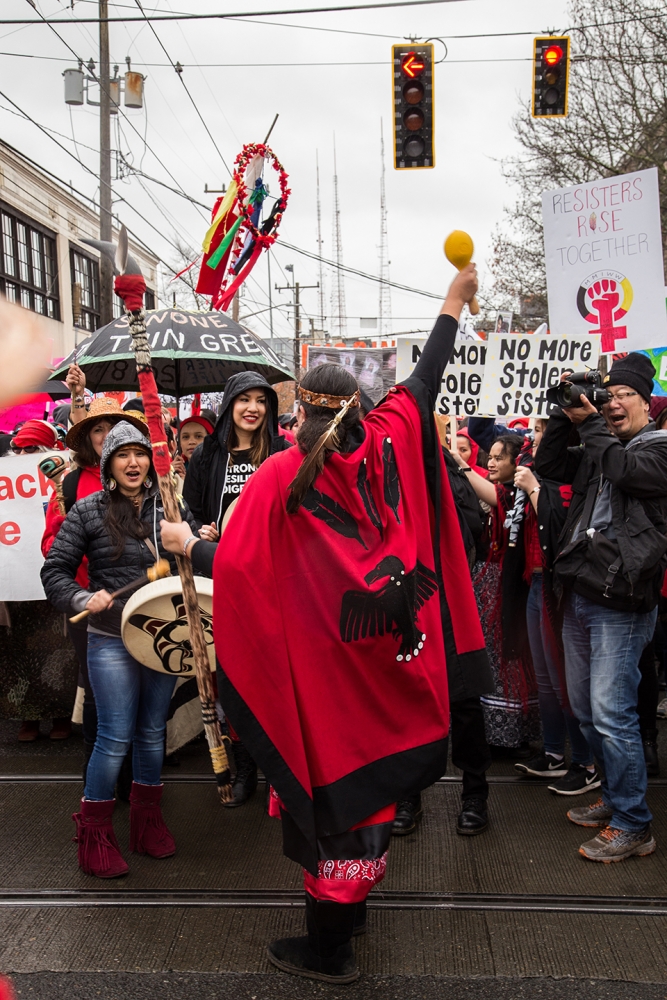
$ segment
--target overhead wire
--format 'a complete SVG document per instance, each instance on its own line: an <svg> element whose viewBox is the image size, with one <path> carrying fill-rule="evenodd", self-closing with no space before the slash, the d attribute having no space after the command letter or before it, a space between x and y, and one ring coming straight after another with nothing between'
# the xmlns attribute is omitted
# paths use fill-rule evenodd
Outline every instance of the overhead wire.
<svg viewBox="0 0 667 1000"><path fill-rule="evenodd" d="M150 21L148 16L143 10L140 0L135 0L136 5L141 12L154 36L178 77L194 109L222 162L231 177L232 171L228 164L200 110L183 78L182 71L177 68L160 37Z"/></svg>
<svg viewBox="0 0 667 1000"><path fill-rule="evenodd" d="M152 149L131 120L118 105L117 111L127 122L133 130L146 146L165 171L179 188L186 193L177 179ZM50 27L53 32L60 41L73 55L79 62L83 63L84 61L74 49L55 29L50 21L35 8L43 23ZM89 73L102 89L102 83L99 78L92 69L88 68ZM60 23L69 23L67 22L57 22ZM71 23L77 23L72 20Z"/></svg>

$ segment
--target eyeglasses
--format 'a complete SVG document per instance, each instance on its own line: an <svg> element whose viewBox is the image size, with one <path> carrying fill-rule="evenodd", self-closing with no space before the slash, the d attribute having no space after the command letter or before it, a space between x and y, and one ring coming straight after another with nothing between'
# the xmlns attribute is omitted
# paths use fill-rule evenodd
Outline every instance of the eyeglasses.
<svg viewBox="0 0 667 1000"><path fill-rule="evenodd" d="M12 445L11 450L16 454L33 454L39 452L39 446L32 446L16 447Z"/></svg>
<svg viewBox="0 0 667 1000"><path fill-rule="evenodd" d="M639 393L635 391L620 391L616 393L609 392L610 400L616 400L621 402L625 402L630 398L639 395Z"/></svg>

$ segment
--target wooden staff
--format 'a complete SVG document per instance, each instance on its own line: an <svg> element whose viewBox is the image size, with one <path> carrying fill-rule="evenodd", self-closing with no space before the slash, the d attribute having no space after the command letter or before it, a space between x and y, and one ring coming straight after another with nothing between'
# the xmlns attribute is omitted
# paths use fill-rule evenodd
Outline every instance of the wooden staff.
<svg viewBox="0 0 667 1000"><path fill-rule="evenodd" d="M38 467L40 471L43 475L54 483L55 492L60 514L66 516L66 508L65 499L62 486L62 479L67 471L67 466L65 460L60 456L50 456L39 462Z"/></svg>
<svg viewBox="0 0 667 1000"><path fill-rule="evenodd" d="M124 274L124 263L120 261L121 276L116 278L116 292L124 299L137 367L138 378L153 447L153 464L156 472L166 520L176 524L182 520L175 489L171 476L171 459L168 449L162 416L162 409L151 364L151 355L146 332L145 315L142 303L145 284L140 274ZM176 561L181 581L183 598L188 624L205 732L218 787L219 797L223 803L232 800L231 776L225 744L215 707L209 661L191 563L186 557L176 555ZM122 227L118 247L127 246L126 228ZM141 297L138 292L142 284Z"/></svg>

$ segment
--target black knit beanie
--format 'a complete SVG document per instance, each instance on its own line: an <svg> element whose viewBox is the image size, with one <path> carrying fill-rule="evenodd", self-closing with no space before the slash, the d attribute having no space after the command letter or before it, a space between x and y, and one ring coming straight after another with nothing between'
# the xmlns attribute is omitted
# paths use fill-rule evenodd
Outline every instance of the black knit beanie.
<svg viewBox="0 0 667 1000"><path fill-rule="evenodd" d="M655 368L647 355L633 351L625 357L615 361L610 370L603 380L604 388L615 385L626 385L639 392L646 401L650 403L653 390L653 381L655 377Z"/></svg>

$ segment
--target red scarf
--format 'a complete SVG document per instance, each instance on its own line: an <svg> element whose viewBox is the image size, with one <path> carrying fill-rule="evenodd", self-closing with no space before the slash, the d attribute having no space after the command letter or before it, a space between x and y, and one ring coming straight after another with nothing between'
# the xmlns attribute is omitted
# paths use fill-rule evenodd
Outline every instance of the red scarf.
<svg viewBox="0 0 667 1000"><path fill-rule="evenodd" d="M304 457L297 447L270 457L245 485L214 563L214 629L216 649L224 677L221 698L231 722L313 849L317 838L349 829L369 814L431 783L444 772L449 721L447 659L460 666L486 653L459 526L438 440L433 434L431 462L438 462L440 500L437 518L426 473L420 409L409 391L399 386L364 420L365 440L354 453L330 455L297 515L286 514L287 489Z"/></svg>

